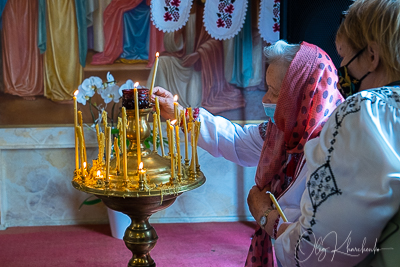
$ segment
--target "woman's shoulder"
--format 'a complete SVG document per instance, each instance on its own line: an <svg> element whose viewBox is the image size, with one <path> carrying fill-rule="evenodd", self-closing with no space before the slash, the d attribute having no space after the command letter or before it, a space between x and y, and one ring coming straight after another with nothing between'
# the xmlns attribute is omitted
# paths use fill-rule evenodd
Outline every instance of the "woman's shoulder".
<svg viewBox="0 0 400 267"><path fill-rule="evenodd" d="M335 119L335 123L339 125L345 121L345 118L351 114L354 116L373 117L377 117L377 116L387 112L399 112L400 106L400 98L399 87L382 87L363 91L349 97L342 103L340 104L332 115Z"/></svg>

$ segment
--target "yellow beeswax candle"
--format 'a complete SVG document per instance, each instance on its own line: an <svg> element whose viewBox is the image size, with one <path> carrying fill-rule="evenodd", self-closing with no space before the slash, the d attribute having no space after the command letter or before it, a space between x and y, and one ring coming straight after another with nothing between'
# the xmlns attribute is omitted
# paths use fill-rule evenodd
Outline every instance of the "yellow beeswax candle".
<svg viewBox="0 0 400 267"><path fill-rule="evenodd" d="M190 107L186 109L188 109L189 118L189 122L193 122L194 121L192 108Z"/></svg>
<svg viewBox="0 0 400 267"><path fill-rule="evenodd" d="M184 137L185 145L185 163L188 159L188 131L187 127L186 118L184 111L185 110L181 110L181 115L183 122Z"/></svg>
<svg viewBox="0 0 400 267"><path fill-rule="evenodd" d="M111 127L108 127L107 125L106 130L106 175L105 180L108 181L109 181L110 165L111 147L112 142L111 135Z"/></svg>
<svg viewBox="0 0 400 267"><path fill-rule="evenodd" d="M155 102L157 117L158 118L157 121L158 130L160 139L160 143L162 155L164 158L165 154L163 142L162 130L161 125L161 117L160 113L159 102L158 97L155 97Z"/></svg>
<svg viewBox="0 0 400 267"><path fill-rule="evenodd" d="M199 121L195 121L195 148L196 152L195 150L196 158L196 167L199 166L198 159L198 155L197 146L200 133L200 123Z"/></svg>
<svg viewBox="0 0 400 267"><path fill-rule="evenodd" d="M177 120L179 120L178 107L178 101L177 103L178 99L178 95L175 95L174 98L174 116L175 120L179 121Z"/></svg>
<svg viewBox="0 0 400 267"><path fill-rule="evenodd" d="M141 156L140 139L140 130L141 132L139 121L139 111L138 98L138 94L136 86L136 82L135 85L134 91L135 117L135 124L136 136L137 148L137 152L138 168L141 161Z"/></svg>
<svg viewBox="0 0 400 267"><path fill-rule="evenodd" d="M195 135L194 122L190 122L191 134L191 140L192 154L191 165L192 171L195 175L196 171L196 158L195 141Z"/></svg>
<svg viewBox="0 0 400 267"><path fill-rule="evenodd" d="M151 83L149 94L149 98L151 98L152 93L153 95L153 90L155 82L157 70L158 68L159 52L157 52L155 56L156 56L154 66L152 78Z"/></svg>
<svg viewBox="0 0 400 267"><path fill-rule="evenodd" d="M176 138L176 143L177 155L177 159L176 163L178 167L178 174L179 176L182 175L181 164L181 160L180 143L179 130L179 126L177 125L175 126Z"/></svg>
<svg viewBox="0 0 400 267"><path fill-rule="evenodd" d="M169 131L170 127L170 120L166 120L166 127L167 139L170 144L170 129ZM171 150L168 151L171 153ZM170 146L169 147L170 149Z"/></svg>
<svg viewBox="0 0 400 267"><path fill-rule="evenodd" d="M80 126L77 126L76 129L78 135L80 152L81 168L81 174L84 175L84 164L83 147L83 143L82 130Z"/></svg>
<svg viewBox="0 0 400 267"><path fill-rule="evenodd" d="M98 159L100 164L104 163L103 162L104 157L105 141L105 136L104 132L101 132L100 134L100 138L99 153L99 157Z"/></svg>
<svg viewBox="0 0 400 267"><path fill-rule="evenodd" d="M128 181L127 170L127 156L126 137L127 120L126 115L126 108L124 107L122 107L122 142L123 160L123 164L124 180L127 181Z"/></svg>
<svg viewBox="0 0 400 267"><path fill-rule="evenodd" d="M153 151L157 151L157 119L158 121L157 115L156 113L153 113Z"/></svg>
<svg viewBox="0 0 400 267"><path fill-rule="evenodd" d="M99 145L100 142L100 135L99 126L97 123L95 127L96 129L97 141Z"/></svg>
<svg viewBox="0 0 400 267"><path fill-rule="evenodd" d="M107 121L107 113L104 109L102 113L103 127L105 133L105 130L107 126L108 122Z"/></svg>
<svg viewBox="0 0 400 267"><path fill-rule="evenodd" d="M75 148L75 169L78 170L79 168L79 158L78 141L78 137L76 129L77 125L78 127L77 118L77 95L79 91L77 89L74 93L73 102L74 100L74 130Z"/></svg>
<svg viewBox="0 0 400 267"><path fill-rule="evenodd" d="M268 195L269 193L270 198L273 203L279 214L285 223L286 222L288 221L281 208L279 204L274 196L271 192L267 191Z"/></svg>
<svg viewBox="0 0 400 267"><path fill-rule="evenodd" d="M175 163L174 156L175 158L174 149L174 132L173 127L171 124L168 129L169 129L170 142L170 146L171 162L171 177L174 178L175 176Z"/></svg>
<svg viewBox="0 0 400 267"><path fill-rule="evenodd" d="M83 144L84 158L84 162L87 162L87 156L86 149L85 138L83 124L83 119L82 112L80 111L78 111L78 120L79 126L80 126L82 130Z"/></svg>
<svg viewBox="0 0 400 267"><path fill-rule="evenodd" d="M114 139L114 147L116 159L116 171L119 172L120 170L120 152L118 144L118 139L116 136Z"/></svg>

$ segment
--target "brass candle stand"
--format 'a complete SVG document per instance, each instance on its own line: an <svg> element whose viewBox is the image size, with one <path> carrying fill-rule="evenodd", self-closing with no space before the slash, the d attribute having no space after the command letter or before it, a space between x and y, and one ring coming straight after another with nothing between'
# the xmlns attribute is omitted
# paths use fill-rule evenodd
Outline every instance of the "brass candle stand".
<svg viewBox="0 0 400 267"><path fill-rule="evenodd" d="M157 266L149 253L156 244L158 237L155 230L148 222L151 215L172 205L177 197L183 193L194 189L205 183L205 177L198 167L195 173L189 169L188 161L177 160L177 164L181 164L182 174L176 172L176 177L171 177L171 166L170 161L171 153L165 156L159 155L155 149L151 150L144 145L144 141L150 136L151 128L147 119L153 108L143 108L139 110L140 124L140 140L139 145L136 138L135 115L134 109L127 109L127 120L126 137L129 141L129 146L127 150L127 175L123 175L123 158L121 153L118 164L115 153L109 163L108 178L106 172L107 163L102 159L93 160L92 166L88 165L85 169L80 168L75 170L72 184L78 190L95 195L102 200L105 205L111 209L124 213L131 218L131 224L127 227L123 239L127 248L133 253L128 266ZM138 144L141 149L140 157L144 167L141 173L138 167L138 161L137 148ZM118 165L120 169L116 170Z"/></svg>

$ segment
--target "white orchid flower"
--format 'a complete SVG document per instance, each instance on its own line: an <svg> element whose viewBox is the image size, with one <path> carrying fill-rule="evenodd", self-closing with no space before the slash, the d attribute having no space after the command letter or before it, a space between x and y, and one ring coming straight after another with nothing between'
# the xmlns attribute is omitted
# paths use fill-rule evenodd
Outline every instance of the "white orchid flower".
<svg viewBox="0 0 400 267"><path fill-rule="evenodd" d="M87 95L87 92L84 90L83 90L82 86L79 86L78 89L78 93L76 97L77 98L77 102L80 103L84 105L86 105L86 101L90 99L91 96Z"/></svg>
<svg viewBox="0 0 400 267"><path fill-rule="evenodd" d="M122 85L119 89L119 94L122 98L123 95L123 92L121 91L125 90L132 89L134 88L134 84L132 80L128 79L130 80L127 80L125 84Z"/></svg>
<svg viewBox="0 0 400 267"><path fill-rule="evenodd" d="M111 86L116 84L115 81L114 77L113 76L109 71L107 74L107 82L108 86Z"/></svg>
<svg viewBox="0 0 400 267"><path fill-rule="evenodd" d="M119 87L116 85L111 85L113 86L109 86L101 92L101 96L106 104L111 103L109 102L113 101L116 103L118 103L120 98L119 91Z"/></svg>
<svg viewBox="0 0 400 267"><path fill-rule="evenodd" d="M84 94L90 97L91 97L94 95L95 91L100 89L103 87L102 82L102 81L99 77L91 76L91 77L84 80L81 85L81 89L79 90L83 90L87 93Z"/></svg>

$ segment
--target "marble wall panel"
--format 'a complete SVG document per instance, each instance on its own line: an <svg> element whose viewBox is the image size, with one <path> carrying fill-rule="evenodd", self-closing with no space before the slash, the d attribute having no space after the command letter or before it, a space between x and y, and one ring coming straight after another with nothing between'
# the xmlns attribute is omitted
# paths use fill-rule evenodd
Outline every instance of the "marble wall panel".
<svg viewBox="0 0 400 267"><path fill-rule="evenodd" d="M106 208L102 203L90 206L84 206L78 211L79 205L90 195L79 191L72 187L71 182L74 169L74 148L73 127L43 127L41 128L16 128L0 129L0 158L1 162L0 181L0 229L13 226L62 225L71 224L108 223L108 217ZM253 220L247 208L247 194L254 183L255 168L243 168L222 158L214 158L205 151L199 148L199 162L207 180L205 184L199 188L185 193L178 197L174 204L170 207L153 215L150 221L155 222L196 222ZM96 158L98 153L95 132L89 129L85 129L85 133L88 155L89 159Z"/></svg>

